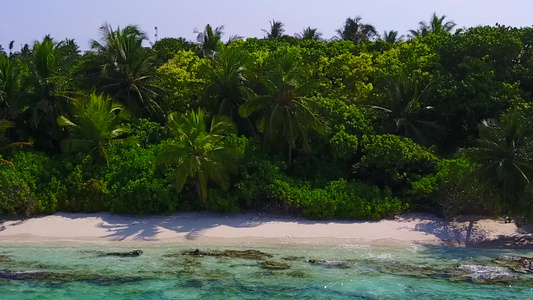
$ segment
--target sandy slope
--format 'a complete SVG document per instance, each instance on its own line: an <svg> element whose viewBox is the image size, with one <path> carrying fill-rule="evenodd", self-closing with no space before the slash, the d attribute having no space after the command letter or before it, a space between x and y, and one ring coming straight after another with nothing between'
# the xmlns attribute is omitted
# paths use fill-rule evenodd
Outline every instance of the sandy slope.
<svg viewBox="0 0 533 300"><path fill-rule="evenodd" d="M105 213L95 214L58 214L25 220L0 222L0 244L17 243L58 243L75 241L135 243L158 242L173 242L199 244L227 244L231 245L268 244L371 244L402 245L409 244L484 245L496 246L495 241L527 239L531 239L531 233L518 228L513 224L505 224L502 220L482 219L473 217L449 222L430 215L418 214L405 215L394 219L374 222L317 221L269 215L255 214L222 215L207 213L176 214L171 216L133 217L117 216Z"/></svg>

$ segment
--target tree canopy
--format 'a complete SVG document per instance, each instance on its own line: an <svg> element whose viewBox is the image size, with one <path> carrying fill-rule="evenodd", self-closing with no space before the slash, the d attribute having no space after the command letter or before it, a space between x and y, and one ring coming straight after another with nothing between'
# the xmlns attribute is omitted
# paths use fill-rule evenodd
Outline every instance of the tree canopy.
<svg viewBox="0 0 533 300"><path fill-rule="evenodd" d="M112 27L109 23L100 27L100 37L91 42L91 50L81 51L75 39L56 40L49 36L16 50L14 41L0 51L0 213L20 213L32 202L34 213L108 210L112 212L141 214L200 209L235 212L241 209L274 209L293 212L312 218L344 218L377 219L410 209L443 213L509 214L516 217L533 219L533 29L497 25L459 29L448 17L435 14L406 34L392 29L379 34L377 28L360 17L348 17L330 40L313 24L296 33L288 33L284 23L273 19L261 38L232 37L223 42L224 26L205 25L192 41L179 37L166 37L151 43L139 26Z"/></svg>

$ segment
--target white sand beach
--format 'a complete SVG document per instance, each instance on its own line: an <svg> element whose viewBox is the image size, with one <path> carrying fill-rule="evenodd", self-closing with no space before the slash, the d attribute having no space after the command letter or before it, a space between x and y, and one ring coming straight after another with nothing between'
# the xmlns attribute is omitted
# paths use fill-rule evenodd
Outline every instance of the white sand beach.
<svg viewBox="0 0 533 300"><path fill-rule="evenodd" d="M84 214L57 213L59 214L22 220L11 220L0 222L0 244L7 244L85 242L116 243L128 244L165 242L183 243L203 245L208 244L229 245L304 244L322 245L349 244L394 245L422 244L443 245L475 245L502 246L502 242L513 243L520 241L527 244L531 243L532 233L523 228L519 228L513 223L506 223L502 220L498 220L474 217L466 217L460 220L448 221L426 214L408 214L388 220L374 221L315 221L299 218L252 213L225 215L209 213L187 213L168 216L134 217L113 215L108 213Z"/></svg>

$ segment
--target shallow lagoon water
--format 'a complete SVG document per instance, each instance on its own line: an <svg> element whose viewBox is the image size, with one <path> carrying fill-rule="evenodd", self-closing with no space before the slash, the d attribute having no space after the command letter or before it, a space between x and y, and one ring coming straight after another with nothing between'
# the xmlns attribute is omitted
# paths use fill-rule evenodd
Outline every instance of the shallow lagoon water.
<svg viewBox="0 0 533 300"><path fill-rule="evenodd" d="M196 249L190 246L163 244L149 244L133 247L125 247L90 244L74 244L67 246L0 246L0 275L0 300L21 299L507 299L533 299L533 275L513 274L518 277L510 284L491 285L478 283L451 275L460 265L474 265L495 266L491 260L501 255L533 256L533 250L502 250L425 246L420 245L399 247L341 245L337 246L296 246L292 245L271 247L225 247L201 246L201 250L212 251L256 249L273 256L267 260L291 264L290 270L268 270L261 268L259 260L249 259L205 256L201 257L185 255L181 252ZM105 252L128 251L139 248L145 253L138 257L117 257L100 255ZM335 267L309 264L309 259L343 262Z"/></svg>

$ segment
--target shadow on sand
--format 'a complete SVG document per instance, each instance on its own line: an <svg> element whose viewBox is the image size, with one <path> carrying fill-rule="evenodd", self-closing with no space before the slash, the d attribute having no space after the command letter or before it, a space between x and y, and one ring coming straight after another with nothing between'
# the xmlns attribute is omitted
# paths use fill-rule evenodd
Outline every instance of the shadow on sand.
<svg viewBox="0 0 533 300"><path fill-rule="evenodd" d="M250 215L248 219L242 217L232 218L233 217L209 213L195 213L166 216L152 216L148 217L112 215L108 213L88 214L78 213L74 214L66 213L58 213L54 215L72 219L77 219L95 217L101 218L102 222L97 226L105 229L109 233L102 237L120 241L125 239L142 240L158 240L157 235L166 229L178 233L184 233L186 239L193 240L197 239L203 230L219 226L225 226L237 228L247 228L260 225L262 222L255 221Z"/></svg>

